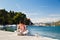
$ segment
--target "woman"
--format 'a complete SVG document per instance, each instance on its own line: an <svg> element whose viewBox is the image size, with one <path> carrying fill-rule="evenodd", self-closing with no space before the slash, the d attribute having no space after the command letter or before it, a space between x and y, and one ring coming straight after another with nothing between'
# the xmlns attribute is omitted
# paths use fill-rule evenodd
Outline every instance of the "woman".
<svg viewBox="0 0 60 40"><path fill-rule="evenodd" d="M26 26L24 22L23 21L19 22L19 23L17 27L18 35L24 35L28 34L28 29L27 31Z"/></svg>

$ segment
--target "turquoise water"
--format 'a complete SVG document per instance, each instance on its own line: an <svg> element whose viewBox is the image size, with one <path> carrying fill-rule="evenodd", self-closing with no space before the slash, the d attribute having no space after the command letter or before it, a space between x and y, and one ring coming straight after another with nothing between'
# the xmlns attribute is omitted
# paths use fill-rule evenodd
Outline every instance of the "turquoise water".
<svg viewBox="0 0 60 40"><path fill-rule="evenodd" d="M27 26L27 30L28 29L30 34L33 35L37 34L37 32L39 36L50 37L50 38L59 39L60 40L60 26L54 26L56 27L52 26L42 26L44 27L40 26ZM12 31L12 32L16 30L17 27L16 26L13 26L4 28L5 29L8 31Z"/></svg>
<svg viewBox="0 0 60 40"><path fill-rule="evenodd" d="M36 26L28 26L27 28L30 32L30 34L35 35L37 33L39 34L37 35L48 37L56 39L60 39L60 26L54 26L56 27L50 26L48 27L44 26L46 27Z"/></svg>

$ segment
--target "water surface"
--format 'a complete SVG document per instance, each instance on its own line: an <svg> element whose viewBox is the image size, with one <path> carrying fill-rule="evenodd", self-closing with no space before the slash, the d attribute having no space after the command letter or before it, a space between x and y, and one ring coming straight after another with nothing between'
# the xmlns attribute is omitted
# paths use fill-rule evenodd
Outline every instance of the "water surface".
<svg viewBox="0 0 60 40"><path fill-rule="evenodd" d="M56 27L50 26L46 27L48 26L40 27L42 26L28 26L27 28L30 32L31 34L36 35L34 34L38 33L38 35L48 37L56 39L60 39L60 26L54 26Z"/></svg>

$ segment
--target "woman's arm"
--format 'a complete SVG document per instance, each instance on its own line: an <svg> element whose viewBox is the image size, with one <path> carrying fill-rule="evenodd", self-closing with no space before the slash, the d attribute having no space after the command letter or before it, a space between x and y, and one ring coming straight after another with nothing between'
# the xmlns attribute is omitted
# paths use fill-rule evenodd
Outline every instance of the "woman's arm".
<svg viewBox="0 0 60 40"><path fill-rule="evenodd" d="M26 25L25 26L25 30L27 30Z"/></svg>
<svg viewBox="0 0 60 40"><path fill-rule="evenodd" d="M20 28L19 27L19 23L17 26L17 30L18 32Z"/></svg>

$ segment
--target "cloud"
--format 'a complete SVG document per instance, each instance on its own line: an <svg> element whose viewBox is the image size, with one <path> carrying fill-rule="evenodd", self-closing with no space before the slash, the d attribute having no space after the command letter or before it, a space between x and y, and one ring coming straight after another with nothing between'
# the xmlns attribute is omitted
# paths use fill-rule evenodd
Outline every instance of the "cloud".
<svg viewBox="0 0 60 40"><path fill-rule="evenodd" d="M19 4L16 3L16 6L19 10L21 8Z"/></svg>
<svg viewBox="0 0 60 40"><path fill-rule="evenodd" d="M4 8L0 8L1 9L6 9Z"/></svg>
<svg viewBox="0 0 60 40"><path fill-rule="evenodd" d="M49 7L47 6L39 6L42 7Z"/></svg>
<svg viewBox="0 0 60 40"><path fill-rule="evenodd" d="M52 15L48 15L51 17L60 17L60 14L50 14Z"/></svg>
<svg viewBox="0 0 60 40"><path fill-rule="evenodd" d="M25 13L28 18L30 18L33 23L38 23L36 22L40 23L38 22L45 22L43 23L50 22L54 22L60 20L60 14L51 14L46 17L41 17L40 15L44 15L42 13L40 14L40 10L35 12L36 11L31 12L31 10L25 11L27 10L22 10L21 7L23 7L18 4L16 4L16 7L19 9L21 9L21 12ZM42 7L49 7L47 6L39 6Z"/></svg>
<svg viewBox="0 0 60 40"><path fill-rule="evenodd" d="M59 16L58 18L47 17L43 18L44 17L40 18L36 18L32 19L33 24L34 23L38 23L43 22L43 23L50 22L55 22L60 20Z"/></svg>
<svg viewBox="0 0 60 40"><path fill-rule="evenodd" d="M22 11L25 15L26 13L26 16L31 18L34 17L40 16L41 15L37 13L39 12L34 12Z"/></svg>
<svg viewBox="0 0 60 40"><path fill-rule="evenodd" d="M37 23L42 22L46 23L47 22L55 22L60 20L60 15L58 14L51 14L46 17L45 15L45 17L41 17L39 13L38 15L38 12L30 12L22 11L28 16L26 17L30 18L33 23Z"/></svg>

